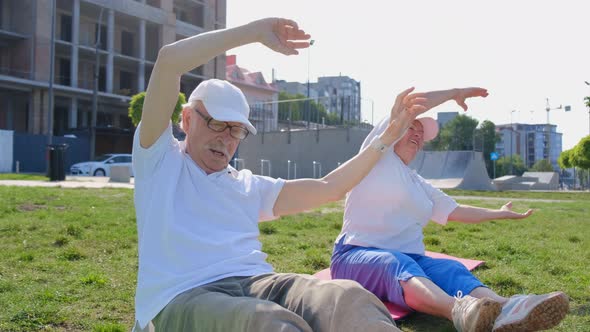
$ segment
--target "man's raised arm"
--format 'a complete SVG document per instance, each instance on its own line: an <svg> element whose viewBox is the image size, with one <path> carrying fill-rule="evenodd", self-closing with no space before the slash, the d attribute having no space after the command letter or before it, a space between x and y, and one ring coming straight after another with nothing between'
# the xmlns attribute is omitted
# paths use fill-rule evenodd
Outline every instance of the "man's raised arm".
<svg viewBox="0 0 590 332"><path fill-rule="evenodd" d="M207 62L216 56L232 48L255 42L260 42L274 51L288 55L298 54L297 49L308 47L310 43L306 41L309 37L294 21L278 18L267 18L234 28L213 31L186 38L165 46L160 49L155 65L152 71L145 98L142 114L140 134L140 143L142 147L147 148L153 144L167 127L178 97L181 75Z"/></svg>

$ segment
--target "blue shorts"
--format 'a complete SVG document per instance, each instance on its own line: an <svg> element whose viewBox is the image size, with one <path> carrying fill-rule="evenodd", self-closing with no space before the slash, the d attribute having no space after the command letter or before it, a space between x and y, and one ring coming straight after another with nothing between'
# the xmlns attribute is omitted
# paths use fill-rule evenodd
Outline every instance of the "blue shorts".
<svg viewBox="0 0 590 332"><path fill-rule="evenodd" d="M341 240L335 245L331 261L331 273L333 279L349 279L357 281L365 288L373 293L382 300L388 301L408 310L412 310L405 302L400 281L406 281L413 277L422 277L430 280L450 296L455 296L460 291L465 295L470 294L476 287L487 287L476 278L462 263L447 259L437 259L422 255L402 253L394 250L371 248L342 244L346 236L342 236Z"/></svg>

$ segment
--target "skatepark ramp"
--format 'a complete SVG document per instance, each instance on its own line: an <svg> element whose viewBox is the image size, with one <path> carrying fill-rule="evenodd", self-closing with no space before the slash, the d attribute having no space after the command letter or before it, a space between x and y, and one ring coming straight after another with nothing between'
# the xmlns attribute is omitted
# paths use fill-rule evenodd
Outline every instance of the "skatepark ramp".
<svg viewBox="0 0 590 332"><path fill-rule="evenodd" d="M413 169L431 184L437 188L442 189L488 190L497 190L488 175L483 157L482 152L466 151L420 151L409 167Z"/></svg>

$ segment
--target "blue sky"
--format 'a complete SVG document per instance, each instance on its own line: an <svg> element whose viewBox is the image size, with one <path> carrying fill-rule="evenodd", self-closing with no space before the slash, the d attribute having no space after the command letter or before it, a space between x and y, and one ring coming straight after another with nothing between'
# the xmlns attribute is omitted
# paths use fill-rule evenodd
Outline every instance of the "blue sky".
<svg viewBox="0 0 590 332"><path fill-rule="evenodd" d="M269 81L273 67L277 78L293 81L307 82L308 68L312 83L319 76L347 75L362 82L363 118L371 121L371 99L375 106L375 122L387 114L398 92L412 85L420 91L468 86L479 86L489 89L489 98L471 102L467 114L481 121L487 119L499 124L514 122L529 123L547 123L546 97L553 108L563 105L571 105L573 111L567 113L562 110L550 110L550 123L558 125L558 131L563 133L563 148L568 149L589 133L589 114L582 97L590 95L590 87L583 83L590 80L590 46L588 42L590 1L515 1L499 0L491 2L461 0L385 1L300 0L296 1L268 0L227 0L227 27L233 27L258 18L276 16L294 19L311 35L315 42L311 49L302 51L300 55L288 57L274 53L259 45L250 45L234 49L227 54L238 54L238 65L253 71L261 71ZM447 103L431 111L434 117L438 111L462 111L456 104Z"/></svg>

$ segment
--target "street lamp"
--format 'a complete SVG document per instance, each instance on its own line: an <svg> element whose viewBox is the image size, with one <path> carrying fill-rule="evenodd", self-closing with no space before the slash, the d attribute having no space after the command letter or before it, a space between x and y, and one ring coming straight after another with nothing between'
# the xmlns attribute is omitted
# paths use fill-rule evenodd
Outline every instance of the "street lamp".
<svg viewBox="0 0 590 332"><path fill-rule="evenodd" d="M310 94L310 62L311 46L314 44L315 40L311 39L309 43L310 47L308 49L308 63L307 84L307 102L306 100L307 106L307 128L309 129L310 124L311 112Z"/></svg>
<svg viewBox="0 0 590 332"><path fill-rule="evenodd" d="M100 57L99 48L101 39L102 21L104 7L101 7L98 19L97 29L95 43L95 63L94 74L93 81L94 79L92 102L91 122L90 129L90 161L95 159L96 131L98 106L98 89L100 69Z"/></svg>
<svg viewBox="0 0 590 332"><path fill-rule="evenodd" d="M371 125L374 126L374 100L370 98L365 97L361 97L361 100L367 100L371 102Z"/></svg>
<svg viewBox="0 0 590 332"><path fill-rule="evenodd" d="M513 130L514 132L513 125L513 121L512 114L515 112L517 112L517 110L512 110L510 114L510 175L513 175L513 160L512 162L513 154Z"/></svg>
<svg viewBox="0 0 590 332"><path fill-rule="evenodd" d="M52 144L53 129L54 125L53 123L54 111L54 90L53 86L54 76L55 48L55 20L56 4L56 0L53 0L51 4L51 28L50 51L50 69L48 93L48 105L47 132L47 136L48 144Z"/></svg>
<svg viewBox="0 0 590 332"><path fill-rule="evenodd" d="M590 134L590 96L589 96L585 98L589 98L587 100L588 109L589 121L589 136ZM590 86L590 82L586 81L585 80L585 84L589 86Z"/></svg>

